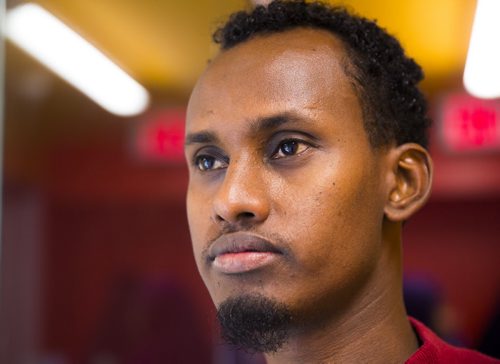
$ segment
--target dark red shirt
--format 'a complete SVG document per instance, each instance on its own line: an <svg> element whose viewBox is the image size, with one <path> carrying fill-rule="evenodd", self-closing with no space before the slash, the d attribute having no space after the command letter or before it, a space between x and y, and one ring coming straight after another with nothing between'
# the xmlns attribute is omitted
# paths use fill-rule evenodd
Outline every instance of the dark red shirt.
<svg viewBox="0 0 500 364"><path fill-rule="evenodd" d="M427 327L413 318L409 318L412 325L421 342L421 347L404 363L409 364L465 364L499 364L500 360L492 358L473 350L455 347L443 341Z"/></svg>

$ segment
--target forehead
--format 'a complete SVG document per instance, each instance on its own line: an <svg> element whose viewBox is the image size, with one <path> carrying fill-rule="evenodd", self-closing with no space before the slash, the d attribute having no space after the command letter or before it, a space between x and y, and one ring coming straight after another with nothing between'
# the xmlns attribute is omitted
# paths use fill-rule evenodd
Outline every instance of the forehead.
<svg viewBox="0 0 500 364"><path fill-rule="evenodd" d="M270 35L258 36L221 53L214 59L199 80L193 91L188 107L187 128L197 127L204 120L213 119L215 113L217 119L229 122L241 115L265 116L277 112L299 112L303 110L314 110L342 112L348 104L359 110L359 104L350 81L345 72L348 59L342 42L329 32L316 29L298 28L296 29ZM193 125L195 119L197 125Z"/></svg>

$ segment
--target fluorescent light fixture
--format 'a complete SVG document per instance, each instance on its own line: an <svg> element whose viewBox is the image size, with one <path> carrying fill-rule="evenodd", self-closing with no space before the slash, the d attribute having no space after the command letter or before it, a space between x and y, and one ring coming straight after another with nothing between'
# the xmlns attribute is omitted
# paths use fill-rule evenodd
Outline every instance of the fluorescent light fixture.
<svg viewBox="0 0 500 364"><path fill-rule="evenodd" d="M464 74L464 85L467 91L472 95L481 98L496 98L500 96L500 0L478 0L471 36Z"/></svg>
<svg viewBox="0 0 500 364"><path fill-rule="evenodd" d="M5 31L7 38L102 107L112 113L121 116L130 116L138 114L145 110L149 103L149 94L144 88L96 48L50 13L36 4L28 3L14 8L8 11L6 16Z"/></svg>

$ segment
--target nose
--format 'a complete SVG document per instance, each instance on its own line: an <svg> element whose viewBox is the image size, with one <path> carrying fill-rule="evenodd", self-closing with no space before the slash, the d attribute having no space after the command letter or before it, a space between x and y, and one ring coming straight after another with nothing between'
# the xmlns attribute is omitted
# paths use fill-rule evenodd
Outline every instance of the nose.
<svg viewBox="0 0 500 364"><path fill-rule="evenodd" d="M244 225L253 225L265 221L269 215L270 209L270 202L263 174L265 171L254 163L241 161L232 161L227 169L223 180L217 191L213 201L213 205L214 217L217 222Z"/></svg>

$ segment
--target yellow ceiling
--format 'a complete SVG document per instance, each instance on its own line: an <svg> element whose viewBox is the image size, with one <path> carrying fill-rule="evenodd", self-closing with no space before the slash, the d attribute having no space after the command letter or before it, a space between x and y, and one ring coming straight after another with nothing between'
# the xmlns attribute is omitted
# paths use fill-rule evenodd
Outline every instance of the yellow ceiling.
<svg viewBox="0 0 500 364"><path fill-rule="evenodd" d="M96 45L147 87L151 89L187 91L216 49L210 42L211 32L231 12L246 6L246 0L37 0L36 2L54 13ZM476 0L344 0L342 4L369 18L377 18L379 23L400 39L410 55L423 65L428 77L442 79L461 72L465 58Z"/></svg>
<svg viewBox="0 0 500 364"><path fill-rule="evenodd" d="M451 73L462 71L465 60L475 8L476 0L381 0L377 1L363 0L347 1L358 11L368 17L377 19L382 26L398 37L409 54L421 64L429 77L445 77Z"/></svg>

